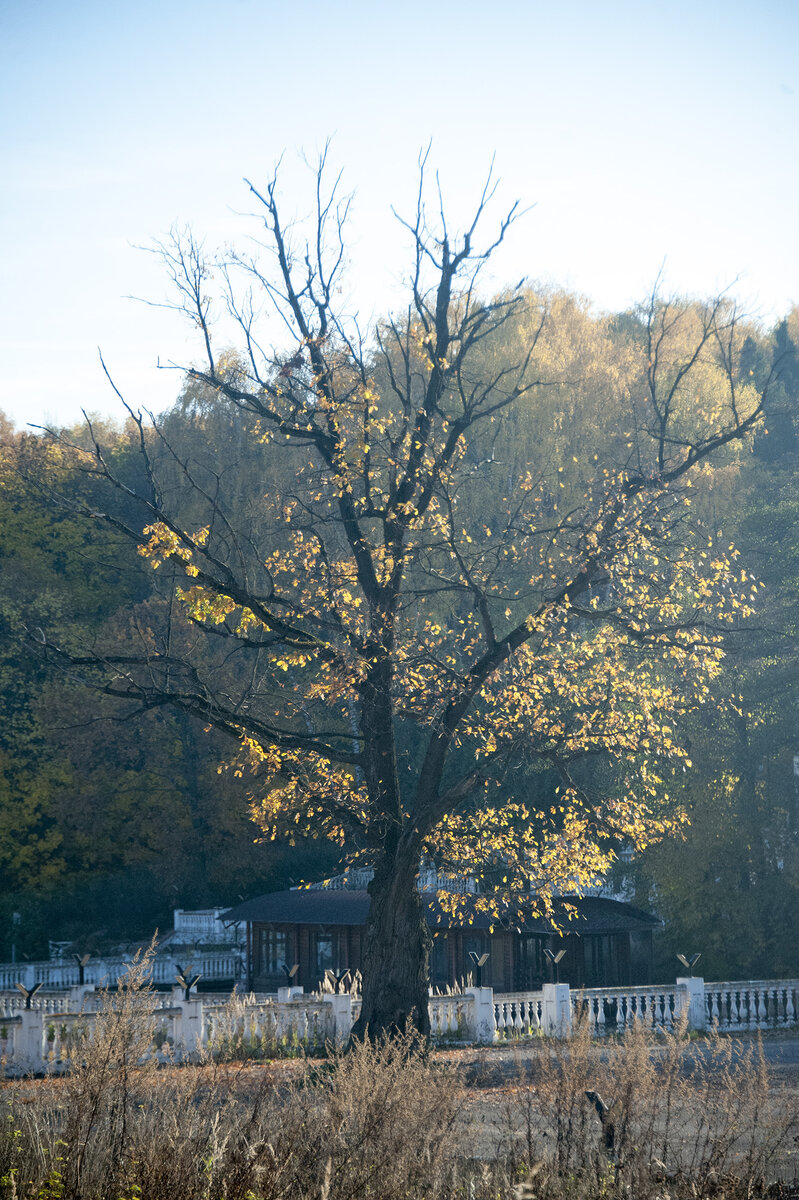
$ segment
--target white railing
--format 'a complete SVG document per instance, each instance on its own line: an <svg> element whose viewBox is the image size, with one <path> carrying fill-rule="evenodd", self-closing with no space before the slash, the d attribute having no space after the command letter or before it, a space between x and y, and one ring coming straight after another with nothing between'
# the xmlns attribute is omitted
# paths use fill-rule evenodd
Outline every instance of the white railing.
<svg viewBox="0 0 799 1200"><path fill-rule="evenodd" d="M194 974L200 974L205 982L238 979L242 972L242 960L238 950L232 949L195 951L189 956L185 954L154 956L150 976L153 983L161 985L174 983L177 967L175 957L179 958L181 965ZM29 990L39 983L48 989L71 988L79 985L79 968L75 962L47 961L11 964L0 964L0 993L15 991L17 984L21 984ZM130 969L131 959L118 956L90 960L85 969L85 983L99 986L113 985Z"/></svg>
<svg viewBox="0 0 799 1200"><path fill-rule="evenodd" d="M49 1013L60 1013L68 1011L75 1003L69 992L61 992L53 994L38 992L31 998L30 1007ZM16 990L5 995L0 995L0 1020L6 1017L12 1016L26 1007L26 1001L21 992Z"/></svg>
<svg viewBox="0 0 799 1200"><path fill-rule="evenodd" d="M17 1030L19 1026L19 1018L15 1016L8 1018L0 1017L0 1072L3 1067L14 1058L18 1040L17 1035Z"/></svg>
<svg viewBox="0 0 799 1200"><path fill-rule="evenodd" d="M566 985L545 985L542 991L494 995L490 988L473 988L460 995L430 996L429 1009L432 1039L440 1044L454 1041L482 1043L542 1035L567 1036L577 1019L587 1019L595 1036L621 1032L640 1021L652 1029L670 1029L684 1019L689 1029L756 1030L799 1026L799 980L709 983L692 978L679 980L676 985L572 990ZM152 996L153 1054L179 1059L205 1046L213 1052L253 1055L272 1053L295 1046L310 1050L344 1042L360 1012L361 998L353 995L307 994L288 989L281 997L236 996L221 1004L217 997L185 997L178 987L167 996ZM75 989L70 996L34 996L29 1008L20 994L6 997L0 1015L0 1069L13 1073L65 1069L80 1037L93 1030L105 997L88 989Z"/></svg>
<svg viewBox="0 0 799 1200"><path fill-rule="evenodd" d="M469 1041L473 1023L474 998L468 995L446 995L429 997L428 1006L432 1040L436 1042L449 1041Z"/></svg>
<svg viewBox="0 0 799 1200"><path fill-rule="evenodd" d="M796 1025L799 1020L799 980L777 981L745 981L710 983L704 983L707 1024L722 1030L763 1030Z"/></svg>
<svg viewBox="0 0 799 1200"><path fill-rule="evenodd" d="M498 1038L537 1036L542 1029L543 1007L543 991L503 994L494 994L494 1018Z"/></svg>
<svg viewBox="0 0 799 1200"><path fill-rule="evenodd" d="M215 908L202 910L173 910L173 926L177 941L184 937L188 941L193 942L201 939L207 942L214 941L218 944L224 944L231 941L231 931L220 919L224 909Z"/></svg>
<svg viewBox="0 0 799 1200"><path fill-rule="evenodd" d="M653 1028L671 1029L679 1019L686 1003L687 993L680 986L673 985L664 987L644 986L617 988L596 988L571 991L570 1000L573 1018L588 1019L596 1036L602 1036L609 1032L621 1032L635 1021L643 1022Z"/></svg>
<svg viewBox="0 0 799 1200"><path fill-rule="evenodd" d="M202 1043L212 1049L256 1052L265 1049L274 1049L295 1044L308 1048L321 1047L336 1038L336 1028L332 1006L318 995L298 996L284 1003L271 999L247 998L223 1005L202 1006Z"/></svg>

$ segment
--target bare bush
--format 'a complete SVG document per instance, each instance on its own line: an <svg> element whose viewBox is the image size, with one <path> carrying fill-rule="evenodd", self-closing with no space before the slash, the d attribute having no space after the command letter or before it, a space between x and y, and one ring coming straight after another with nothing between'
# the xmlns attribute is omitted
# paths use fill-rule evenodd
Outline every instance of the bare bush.
<svg viewBox="0 0 799 1200"><path fill-rule="evenodd" d="M422 1057L414 1033L376 1044L366 1042L317 1064L304 1063L288 1077L284 1071L208 1061L188 1067L160 1070L153 1056L143 1057L152 1040L151 1010L125 998L109 1010L96 1038L83 1043L70 1077L9 1086L6 1119L0 1135L0 1196L43 1199L105 1200L109 1197L142 1200L219 1200L293 1200L322 1195L334 1200L380 1195L385 1198L456 1194L456 1152L454 1126L458 1095L448 1074ZM126 1051L114 1049L104 1033L121 1014L127 1014Z"/></svg>
<svg viewBox="0 0 799 1200"><path fill-rule="evenodd" d="M509 1200L533 1195L539 1200L693 1200L709 1196L740 1200L781 1193L774 1181L793 1176L792 1160L799 1123L790 1095L775 1088L759 1046L716 1037L693 1042L683 1029L659 1037L637 1025L616 1041L593 1042L585 1025L567 1043L539 1039L526 1047L506 1099L505 1123L498 1142L472 1119L492 1098L466 1093L460 1072L425 1054L414 1032L379 1042L357 1042L345 1053L331 1050L327 1060L290 1063L222 1062L213 1054L186 1067L160 1063L151 1052L155 1022L144 958L116 995L106 995L93 1038L88 1031L76 1043L69 1077L7 1083L0 1135L0 1197L4 1200L358 1200Z"/></svg>
<svg viewBox="0 0 799 1200"><path fill-rule="evenodd" d="M519 1068L517 1086L509 1097L504 1155L511 1176L522 1180L535 1176L534 1195L552 1200L613 1195L637 1198L716 1195L752 1197L782 1178L795 1179L794 1153L799 1121L796 1099L774 1085L759 1042L745 1043L713 1034L699 1041L690 1039L684 1024L672 1032L655 1035L638 1022L619 1039L596 1045L587 1023L581 1023L570 1042L540 1042Z"/></svg>

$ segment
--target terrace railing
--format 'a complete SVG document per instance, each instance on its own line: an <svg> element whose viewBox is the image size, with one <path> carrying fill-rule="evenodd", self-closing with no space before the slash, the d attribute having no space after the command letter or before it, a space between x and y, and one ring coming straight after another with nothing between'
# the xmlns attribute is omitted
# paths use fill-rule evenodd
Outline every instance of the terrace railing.
<svg viewBox="0 0 799 1200"><path fill-rule="evenodd" d="M43 961L0 965L0 994L15 989L17 984L21 984L29 990L39 983L46 989L72 988L79 984L79 966L73 961L47 960ZM242 961L239 952L234 949L198 950L191 954L191 968L194 974L200 974L205 982L235 980L242 974ZM118 956L90 959L84 970L85 983L96 986L113 985L129 969L130 960ZM171 985L175 979L177 964L172 956L156 954L152 960L150 979L156 986ZM187 966L185 953L180 953L179 957L183 966Z"/></svg>
<svg viewBox="0 0 799 1200"><path fill-rule="evenodd" d="M799 1021L799 980L784 980L780 981L746 981L711 983L704 983L707 1025L723 1030L762 1030L795 1026Z"/></svg>
<svg viewBox="0 0 799 1200"><path fill-rule="evenodd" d="M656 987L596 988L570 991L570 1005L573 1019L587 1019L591 1024L594 1033L599 1037L611 1032L621 1032L634 1022L642 1022L653 1028L672 1029L679 1020L686 1006L688 995L687 990L679 985Z"/></svg>
<svg viewBox="0 0 799 1200"><path fill-rule="evenodd" d="M689 1030L714 1028L731 1032L799 1027L799 980L706 983L692 978L679 980L674 985L573 990L566 984L548 984L539 992L494 994L490 988L467 988L462 994L429 997L431 1036L436 1043L491 1043L544 1035L568 1036L575 1020L587 1018L596 1037L620 1032L634 1023L668 1031L684 1019ZM294 1047L313 1050L346 1040L359 1013L361 998L348 994L303 994L299 988L282 989L278 996L235 996L222 1003L219 996L186 997L179 987L168 995L152 997L153 1054L176 1059L191 1057L200 1049L249 1056ZM0 1069L14 1074L65 1069L81 1036L92 1034L103 998L89 986L58 995L36 993L28 1006L19 991L0 995Z"/></svg>

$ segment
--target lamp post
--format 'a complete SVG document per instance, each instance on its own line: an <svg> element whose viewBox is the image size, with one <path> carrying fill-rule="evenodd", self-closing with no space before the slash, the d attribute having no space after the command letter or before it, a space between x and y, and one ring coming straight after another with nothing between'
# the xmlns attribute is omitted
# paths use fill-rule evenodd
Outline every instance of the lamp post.
<svg viewBox="0 0 799 1200"><path fill-rule="evenodd" d="M202 975L197 974L190 978L188 973L192 970L191 965L186 970L177 963L175 965L178 973L176 974L175 978L178 983L184 990L184 999L189 1002L191 989L195 987Z"/></svg>
<svg viewBox="0 0 799 1200"><path fill-rule="evenodd" d="M23 996L25 1001L25 1010L31 1010L31 1002L34 996L43 986L43 982L36 983L29 991L23 984L17 982L15 986Z"/></svg>
<svg viewBox="0 0 799 1200"><path fill-rule="evenodd" d="M545 946L544 953L551 963L553 967L555 978L555 984L559 983L559 964L566 952L566 947L556 952Z"/></svg>
<svg viewBox="0 0 799 1200"><path fill-rule="evenodd" d="M88 953L82 956L81 956L73 952L73 957L78 967L79 975L79 985L82 986L85 984L85 968L91 958L91 954Z"/></svg>
<svg viewBox="0 0 799 1200"><path fill-rule="evenodd" d="M489 953L478 955L476 951L469 951L468 953L475 969L475 979L476 987L482 988L482 969L489 957Z"/></svg>
<svg viewBox="0 0 799 1200"><path fill-rule="evenodd" d="M701 952L697 952L688 957L687 957L680 953L676 954L676 957L689 972L689 977L693 978L693 968L694 966L701 956Z"/></svg>

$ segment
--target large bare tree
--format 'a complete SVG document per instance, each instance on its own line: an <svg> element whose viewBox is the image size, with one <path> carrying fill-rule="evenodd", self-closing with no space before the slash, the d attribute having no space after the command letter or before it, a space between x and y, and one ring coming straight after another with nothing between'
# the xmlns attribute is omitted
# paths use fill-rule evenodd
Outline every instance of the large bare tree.
<svg viewBox="0 0 799 1200"><path fill-rule="evenodd" d="M606 401L609 421L621 421L614 441L601 435L562 462L550 445L510 473L503 455L518 410L546 412L570 382L543 353L549 312L522 286L488 296L480 274L515 222L515 207L482 239L494 191L487 186L467 230L453 235L439 203L429 220L422 168L416 213L404 224L411 246L406 310L362 330L338 310L347 206L321 163L310 236L283 222L276 177L260 191L250 184L262 230L257 254L229 253L210 263L192 236L176 236L161 247L182 310L197 328L205 361L185 369L188 386L220 398L244 437L262 445L263 471L251 479L247 522L224 502L224 482L212 463L182 453L159 426L135 413L149 482L145 533L107 512L97 513L138 542L153 566L181 574L165 630L124 646L67 657L107 693L140 708L169 703L236 737L238 769L252 770L253 814L267 836L317 836L337 842L344 860L375 867L363 956L363 1007L358 1032L396 1029L410 1019L427 1032L428 936L417 880L421 862L434 862L442 876L466 871L493 884L475 903L495 906L533 888L543 909L559 887L577 888L605 870L620 842L640 846L670 827L662 805L664 770L688 761L676 731L681 714L706 700L722 656L720 626L747 611L752 584L727 553L692 531L686 506L701 463L750 432L762 413L765 389L740 383L737 362L742 336L734 307L722 298L703 305L652 298L631 321L625 376ZM548 764L560 781L542 804L497 790L504 771L521 762ZM80 459L83 469L127 491L98 437ZM590 787L574 765L589 758L614 765L612 791ZM240 336L234 352L217 347L213 318L221 299ZM277 316L281 330L278 348L265 344ZM458 896L445 890L441 902L454 908Z"/></svg>

